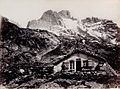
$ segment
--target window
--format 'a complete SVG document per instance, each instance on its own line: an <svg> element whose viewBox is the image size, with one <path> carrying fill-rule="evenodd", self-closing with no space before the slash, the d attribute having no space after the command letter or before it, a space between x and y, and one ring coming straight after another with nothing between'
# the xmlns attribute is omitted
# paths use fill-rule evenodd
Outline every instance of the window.
<svg viewBox="0 0 120 89"><path fill-rule="evenodd" d="M93 65L93 61L92 60L88 60L88 66L92 67Z"/></svg>
<svg viewBox="0 0 120 89"><path fill-rule="evenodd" d="M84 60L83 63L83 67L88 67L88 60Z"/></svg>
<svg viewBox="0 0 120 89"><path fill-rule="evenodd" d="M70 70L74 70L74 61L72 59L70 62Z"/></svg>
<svg viewBox="0 0 120 89"><path fill-rule="evenodd" d="M68 62L63 62L62 66L62 70L67 70L69 65L68 66Z"/></svg>

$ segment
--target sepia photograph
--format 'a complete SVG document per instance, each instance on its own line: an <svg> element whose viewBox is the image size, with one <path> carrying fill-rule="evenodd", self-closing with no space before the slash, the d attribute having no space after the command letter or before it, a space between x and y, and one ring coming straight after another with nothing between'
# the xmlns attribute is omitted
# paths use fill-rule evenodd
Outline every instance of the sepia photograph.
<svg viewBox="0 0 120 89"><path fill-rule="evenodd" d="M120 6L120 0L0 0L0 89L27 88L50 89L54 88L57 89L69 89L92 88L120 88L120 10L119 12Z"/></svg>

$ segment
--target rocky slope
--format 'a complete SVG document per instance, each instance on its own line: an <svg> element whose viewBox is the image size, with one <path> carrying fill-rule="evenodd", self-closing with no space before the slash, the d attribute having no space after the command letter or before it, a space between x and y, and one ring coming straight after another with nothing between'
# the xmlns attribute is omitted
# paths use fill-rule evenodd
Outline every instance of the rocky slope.
<svg viewBox="0 0 120 89"><path fill-rule="evenodd" d="M60 42L57 36L47 31L43 30L38 30L36 29L34 30L22 28L17 27L16 25L9 22L10 21L5 21L3 17L2 26L2 46L8 53L8 50L10 54L11 53L10 55L12 56L13 53L13 55L15 54L19 54L20 51L20 53L24 52L22 53L27 53L27 51L29 56L31 55L29 54L33 54L32 53L38 55L36 54L39 53L41 55L46 52L53 49L58 45L59 45ZM30 53L28 52L32 52Z"/></svg>
<svg viewBox="0 0 120 89"><path fill-rule="evenodd" d="M40 57L49 51L55 49L57 45L59 45L60 42L57 36L47 31L43 30L36 30L38 29L32 30L30 29L20 28L14 24L10 23L8 19L4 18L2 20L2 43L1 48L3 53L2 54L2 68L3 78L8 80L5 82L9 82L9 80L16 78L14 77L19 77L16 75L21 75L21 74L24 70L24 72L28 71L26 65L28 66L32 66L36 61L40 61ZM22 71L21 70L22 68Z"/></svg>

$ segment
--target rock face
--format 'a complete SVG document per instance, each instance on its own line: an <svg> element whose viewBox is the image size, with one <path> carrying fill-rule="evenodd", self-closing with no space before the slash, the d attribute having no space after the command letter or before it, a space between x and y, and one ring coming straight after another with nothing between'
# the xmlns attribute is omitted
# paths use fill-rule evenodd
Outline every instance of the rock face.
<svg viewBox="0 0 120 89"><path fill-rule="evenodd" d="M56 26L54 25L60 26L64 26L63 19L61 18L66 18L70 19L71 17L70 13L71 12L67 11L64 10L57 13L57 12L50 10L49 10L44 13L43 14L41 18L37 20L33 20L28 23L27 27L30 28L34 28L32 29L37 28L43 28L41 27L45 28L46 27L48 29L50 29L50 26Z"/></svg>
<svg viewBox="0 0 120 89"><path fill-rule="evenodd" d="M52 29L49 27L56 25L62 25L62 23L60 23L62 19L61 18L58 13L51 10L49 10L45 12L40 19L36 20L33 20L28 23L27 27L30 28L34 29L35 28L46 28L44 29L48 28L46 29Z"/></svg>
<svg viewBox="0 0 120 89"><path fill-rule="evenodd" d="M63 10L59 12L58 12L61 17L65 18L69 18L70 20L71 16L71 15L69 11L67 10Z"/></svg>
<svg viewBox="0 0 120 89"><path fill-rule="evenodd" d="M78 32L76 30L78 24L77 24L79 21L71 16L69 11L65 10L59 11L61 12L57 12L50 10L49 10L45 12L40 19L36 20L29 21L27 27L33 29L37 29L35 28L40 29L46 29L51 32L59 36L62 35L71 35L69 36L74 35ZM74 27L75 29L73 29Z"/></svg>

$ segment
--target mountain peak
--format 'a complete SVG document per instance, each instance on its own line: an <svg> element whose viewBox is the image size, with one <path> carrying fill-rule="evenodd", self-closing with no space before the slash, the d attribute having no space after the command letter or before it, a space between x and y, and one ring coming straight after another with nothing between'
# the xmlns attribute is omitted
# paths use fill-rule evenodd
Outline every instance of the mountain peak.
<svg viewBox="0 0 120 89"><path fill-rule="evenodd" d="M50 14L54 12L53 10L48 10L44 13Z"/></svg>
<svg viewBox="0 0 120 89"><path fill-rule="evenodd" d="M64 21L69 20L68 22L72 22L70 21L74 19L73 16L72 18L70 13L69 10L62 10L59 12L58 12L51 10L46 10L48 11L44 12L40 19L36 20L29 21L27 27L30 28L38 28L51 29L51 27L57 26L64 27L65 27L65 24L63 20L66 20Z"/></svg>
<svg viewBox="0 0 120 89"><path fill-rule="evenodd" d="M84 23L88 22L86 23L96 23L101 21L102 20L96 17L88 17L82 20L83 24Z"/></svg>
<svg viewBox="0 0 120 89"><path fill-rule="evenodd" d="M71 15L69 10L63 10L59 12L59 15L65 18L71 18Z"/></svg>
<svg viewBox="0 0 120 89"><path fill-rule="evenodd" d="M49 10L45 12L44 12L41 18L41 20L49 21L49 22L53 20L55 21L55 19L61 19L59 15L56 11Z"/></svg>
<svg viewBox="0 0 120 89"><path fill-rule="evenodd" d="M43 18L44 15L50 15L48 16L53 15L59 15L60 17L67 18L71 18L71 14L69 10L62 10L58 12L52 10L48 10L45 12L44 13L41 18Z"/></svg>

